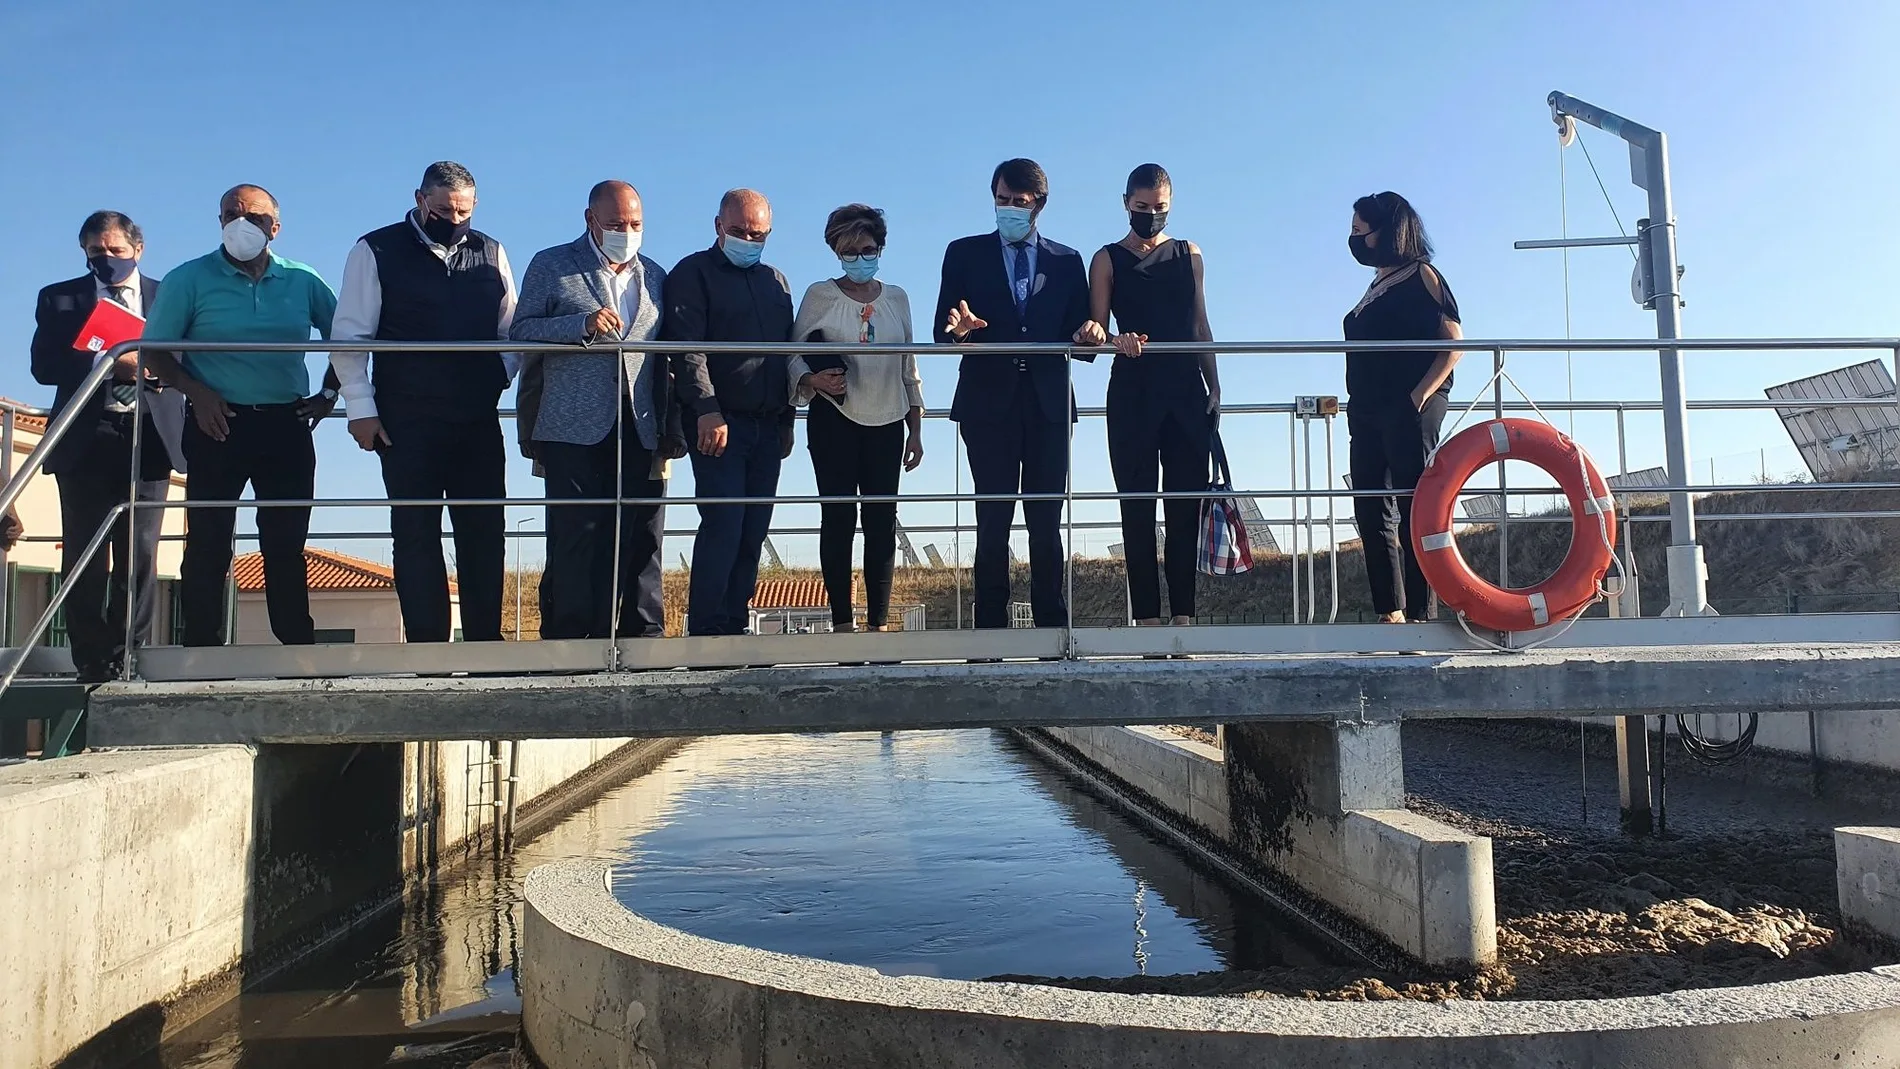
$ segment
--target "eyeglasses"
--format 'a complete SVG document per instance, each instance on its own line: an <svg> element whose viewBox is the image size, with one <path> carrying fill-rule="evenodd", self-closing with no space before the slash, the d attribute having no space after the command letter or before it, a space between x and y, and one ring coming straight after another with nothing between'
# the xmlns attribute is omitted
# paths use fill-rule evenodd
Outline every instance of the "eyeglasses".
<svg viewBox="0 0 1900 1069"><path fill-rule="evenodd" d="M870 251L845 254L840 254L839 258L842 263L855 263L864 258L877 258L881 255L882 247L878 247Z"/></svg>

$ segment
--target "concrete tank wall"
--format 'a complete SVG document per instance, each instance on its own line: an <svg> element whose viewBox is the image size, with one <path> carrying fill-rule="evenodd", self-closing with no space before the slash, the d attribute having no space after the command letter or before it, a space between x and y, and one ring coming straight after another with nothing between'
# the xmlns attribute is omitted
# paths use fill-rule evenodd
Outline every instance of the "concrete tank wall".
<svg viewBox="0 0 1900 1069"><path fill-rule="evenodd" d="M183 991L217 981L240 958L250 931L248 900L253 852L253 751L230 747L95 754L0 767L0 927L0 1064L13 1069L47 1067L118 1024L112 1043L128 1052L156 1042L167 1018L163 1002Z"/></svg>
<svg viewBox="0 0 1900 1069"><path fill-rule="evenodd" d="M1269 867L1413 957L1428 964L1460 968L1492 961L1496 954L1496 919L1489 839L1471 835L1402 809L1403 788L1391 789L1390 755L1358 739L1331 753L1329 725L1250 726L1245 735L1276 762L1271 769L1236 775L1217 748L1153 727L1046 728L1041 730L1113 780L1131 787L1166 812L1194 826L1243 857ZM1380 808L1354 808L1355 801Z"/></svg>
<svg viewBox="0 0 1900 1069"><path fill-rule="evenodd" d="M430 745L240 746L123 750L0 767L0 968L0 1068L119 1064L234 995L243 976L281 964L356 912L388 903L414 862L418 837L436 846L430 865L454 861L439 852L463 840L461 764L489 748L484 743ZM574 801L593 771L620 768L643 752L677 745L666 739L616 746L617 740L538 740L522 745L517 803L521 825ZM432 765L438 772L418 822L416 785Z"/></svg>
<svg viewBox="0 0 1900 1069"><path fill-rule="evenodd" d="M1900 971L1858 973L1756 987L1586 1002L1337 1003L1120 994L882 974L867 968L766 952L695 937L637 917L612 897L608 864L579 861L544 866L528 876L521 965L524 1035L547 1069L655 1069L676 1066L782 1069L826 1065L911 1069L1156 1069L1297 1066L1319 1069L1445 1069L1450 1066L1547 1067L1615 1066L1619 1069L1723 1069L1767 1064L1792 1069L1890 1069L1900 1065Z"/></svg>

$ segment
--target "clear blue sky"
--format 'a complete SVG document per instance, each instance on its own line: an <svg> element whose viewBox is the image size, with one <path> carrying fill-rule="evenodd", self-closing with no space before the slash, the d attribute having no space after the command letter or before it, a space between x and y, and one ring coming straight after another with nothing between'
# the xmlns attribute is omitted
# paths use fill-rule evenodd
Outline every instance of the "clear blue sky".
<svg viewBox="0 0 1900 1069"><path fill-rule="evenodd" d="M1558 88L1667 131L1672 142L1689 335L1885 335L1900 332L1887 202L1900 165L1891 65L1900 7L1885 0L1726 3L1134 4L1058 0L1043 4L404 4L20 3L0 5L0 238L0 393L48 402L26 367L36 288L84 270L73 236L87 211L115 207L144 225L151 274L216 247L216 196L239 180L269 186L284 204L280 253L310 263L334 283L353 239L405 211L422 166L441 157L465 162L479 179L477 224L505 242L519 270L535 250L576 236L586 188L603 177L627 178L644 192L649 253L666 265L709 242L718 194L748 184L773 198L777 228L766 253L795 289L838 271L820 237L826 212L855 199L886 208L892 232L883 277L931 307L944 243L992 227L986 183L996 160L1029 154L1052 176L1044 234L1087 251L1121 235L1120 183L1134 164L1158 160L1176 177L1172 232L1205 248L1211 320L1220 338L1332 338L1368 278L1344 249L1350 203L1358 194L1396 188L1423 212L1473 337L1561 337L1564 329L1560 256L1511 251L1512 240L1558 234L1558 152L1544 97ZM1577 335L1647 337L1654 322L1628 299L1628 254L1609 248L1572 254L1572 311ZM1704 480L1713 455L1726 482L1754 470L1742 454L1768 447L1772 470L1796 466L1773 416L1697 417L1691 438ZM1341 391L1341 359L1325 356L1223 361L1230 403ZM1692 396L1759 396L1762 387L1850 362L1826 355L1694 357L1688 376ZM1258 488L1286 485L1285 422L1234 419L1226 430L1240 483ZM1656 396L1654 357L1577 357L1578 397ZM378 471L335 424L321 431L320 494L380 494ZM1569 152L1571 233L1610 234L1615 228L1577 149ZM1626 225L1643 212L1620 142L1584 131ZM1099 423L1078 432L1077 488L1110 489ZM913 491L951 486L951 431L936 423ZM1563 359L1522 358L1520 380L1542 398L1564 396ZM1633 421L1632 467L1661 462L1654 421ZM923 367L929 403L948 405L955 366L936 358ZM1613 464L1610 422L1581 419L1579 435ZM812 492L802 440L781 481L785 492ZM1101 403L1107 369L1078 368L1081 402ZM384 526L373 513L319 517L317 527ZM788 557L814 559L815 540L779 539ZM538 495L540 485L517 463L512 492ZM912 524L941 521L944 510L905 509ZM1095 554L1116 538L1104 532L1078 542ZM671 526L691 527L691 509L674 508ZM1461 371L1461 401L1483 379ZM669 539L669 563L691 545ZM781 523L816 519L784 508Z"/></svg>

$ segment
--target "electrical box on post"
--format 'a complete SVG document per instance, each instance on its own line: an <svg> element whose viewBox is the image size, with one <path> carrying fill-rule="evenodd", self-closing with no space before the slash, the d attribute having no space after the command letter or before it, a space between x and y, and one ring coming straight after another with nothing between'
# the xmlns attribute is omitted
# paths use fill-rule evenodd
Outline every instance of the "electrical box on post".
<svg viewBox="0 0 1900 1069"><path fill-rule="evenodd" d="M1295 414L1304 417L1317 417L1336 416L1339 412L1339 404L1337 396L1323 395L1296 396L1295 405Z"/></svg>

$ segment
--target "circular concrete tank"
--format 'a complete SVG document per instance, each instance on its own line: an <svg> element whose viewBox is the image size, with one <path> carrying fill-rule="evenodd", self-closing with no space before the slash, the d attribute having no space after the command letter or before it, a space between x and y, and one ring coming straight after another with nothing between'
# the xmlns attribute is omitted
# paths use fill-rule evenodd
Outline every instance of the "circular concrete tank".
<svg viewBox="0 0 1900 1069"><path fill-rule="evenodd" d="M1394 1069L1483 1066L1727 1069L1743 1066L1900 1067L1900 967L1776 984L1598 1001L1556 1002L1351 1003L1119 995L1023 985L890 976L865 968L715 942L653 923L627 910L612 895L610 862L573 860L537 868L525 881L526 920L519 965L526 1039L547 1069L671 1069L678 1066L737 1067L845 1066L1058 1069L1170 1069L1281 1065Z"/></svg>

